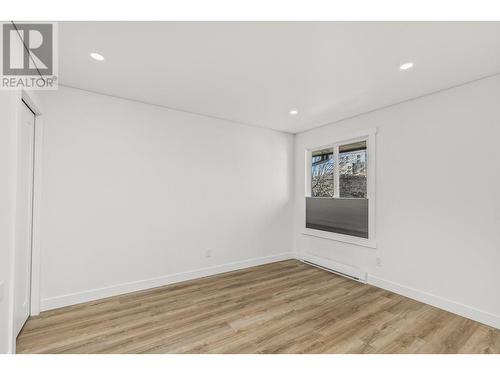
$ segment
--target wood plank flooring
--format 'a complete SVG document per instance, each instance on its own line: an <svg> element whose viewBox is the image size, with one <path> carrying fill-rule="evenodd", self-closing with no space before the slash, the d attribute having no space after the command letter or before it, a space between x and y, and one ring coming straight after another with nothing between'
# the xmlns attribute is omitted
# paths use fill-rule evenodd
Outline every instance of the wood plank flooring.
<svg viewBox="0 0 500 375"><path fill-rule="evenodd" d="M17 353L500 353L500 331L467 319L381 289L345 278L294 260L289 260L167 286L49 311L28 320L17 340Z"/></svg>

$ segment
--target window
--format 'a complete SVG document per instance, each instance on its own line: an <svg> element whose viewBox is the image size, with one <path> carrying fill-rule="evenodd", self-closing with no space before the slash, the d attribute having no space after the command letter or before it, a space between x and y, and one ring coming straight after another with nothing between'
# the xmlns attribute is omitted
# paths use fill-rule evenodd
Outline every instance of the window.
<svg viewBox="0 0 500 375"><path fill-rule="evenodd" d="M319 231L329 233L327 239L333 235L334 239L358 238L363 241L373 240L374 235L373 228L374 209L373 190L374 186L369 183L370 169L374 164L369 164L370 152L369 148L373 147L375 130L370 130L359 136L334 143L330 146L308 150L308 171L306 175L308 187L306 194L306 210L305 225L306 229L313 229L315 234Z"/></svg>
<svg viewBox="0 0 500 375"><path fill-rule="evenodd" d="M320 150L312 152L311 171L311 195L314 197L334 197L334 167L333 148L329 148L327 149Z"/></svg>
<svg viewBox="0 0 500 375"><path fill-rule="evenodd" d="M366 141L352 143L339 146L339 197L344 198L367 198L367 174L366 151Z"/></svg>

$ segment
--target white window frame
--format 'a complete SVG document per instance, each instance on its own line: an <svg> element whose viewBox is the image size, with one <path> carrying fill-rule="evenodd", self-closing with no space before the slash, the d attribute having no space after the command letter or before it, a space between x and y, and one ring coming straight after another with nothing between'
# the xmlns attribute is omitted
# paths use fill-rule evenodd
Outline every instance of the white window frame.
<svg viewBox="0 0 500 375"><path fill-rule="evenodd" d="M376 248L375 205L375 192L376 150L375 139L377 128L366 129L346 136L339 137L328 143L320 146L314 146L305 150L305 188L303 229L301 234L337 241L344 242L371 248ZM306 198L311 196L311 164L312 152L327 148L333 148L334 152L334 197L316 198L314 199L358 199L356 198L341 198L339 195L339 147L342 145L357 142L366 140L367 176L367 193L366 197L368 200L368 239L354 236L318 230L305 227L305 210Z"/></svg>

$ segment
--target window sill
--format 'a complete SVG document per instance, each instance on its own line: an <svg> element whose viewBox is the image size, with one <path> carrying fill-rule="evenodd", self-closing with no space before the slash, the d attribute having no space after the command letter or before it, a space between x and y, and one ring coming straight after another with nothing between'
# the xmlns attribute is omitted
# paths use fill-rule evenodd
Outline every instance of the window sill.
<svg viewBox="0 0 500 375"><path fill-rule="evenodd" d="M316 237L330 240L337 241L370 248L376 249L377 245L376 241L368 239L360 238L352 236L329 232L314 229L306 228L302 228L302 234L304 235Z"/></svg>

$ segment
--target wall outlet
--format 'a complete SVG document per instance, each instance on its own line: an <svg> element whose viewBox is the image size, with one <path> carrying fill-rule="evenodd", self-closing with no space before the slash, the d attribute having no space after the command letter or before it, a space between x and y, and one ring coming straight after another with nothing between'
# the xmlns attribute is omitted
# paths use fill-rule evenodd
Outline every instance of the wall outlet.
<svg viewBox="0 0 500 375"><path fill-rule="evenodd" d="M376 257L376 266L381 267L382 263L382 261L380 257Z"/></svg>
<svg viewBox="0 0 500 375"><path fill-rule="evenodd" d="M206 250L205 256L206 258L210 258L212 255L212 254L211 250Z"/></svg>

